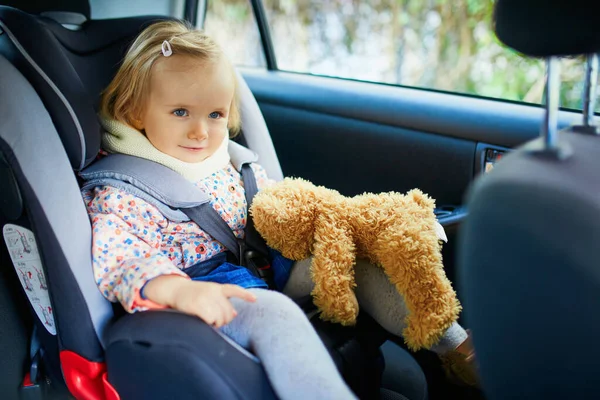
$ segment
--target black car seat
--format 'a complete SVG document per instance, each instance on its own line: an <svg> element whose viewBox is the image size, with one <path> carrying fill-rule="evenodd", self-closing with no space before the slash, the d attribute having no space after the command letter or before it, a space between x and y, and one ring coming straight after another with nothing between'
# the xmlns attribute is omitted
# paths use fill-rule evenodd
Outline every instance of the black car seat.
<svg viewBox="0 0 600 400"><path fill-rule="evenodd" d="M270 398L275 397L256 359L195 318L169 311L139 313L115 319L112 306L101 296L93 281L90 256L91 232L74 173L93 161L99 148L99 127L95 114L95 103L100 90L110 81L128 44L145 25L164 16L136 17L115 20L90 20L88 3L68 2L69 7L79 4L79 8L51 7L46 3L30 11L44 14L34 15L9 7L0 7L0 56L2 113L0 124L3 188L3 226L10 221L11 235L17 235L15 226L31 230L40 251L40 264L47 280L54 322L35 317L37 337L42 344L47 372L55 382L64 378L71 393L78 398L196 398L201 395L207 398ZM362 398L372 397L378 389L382 366L379 346L384 340L383 332L365 315L356 329L343 328L313 320L346 379ZM281 177L281 171L266 127L255 100L241 79L243 125L252 135L244 135L245 142L260 155L262 163L273 178ZM53 322L57 335L46 327ZM184 375L175 372L183 369L190 372ZM423 398L421 393L410 397Z"/></svg>
<svg viewBox="0 0 600 400"><path fill-rule="evenodd" d="M600 132L592 123L597 64L596 55L600 50L600 28L588 2L579 0L546 2L524 0L518 1L498 0L495 6L495 27L498 38L512 48L527 55L546 58L548 66L546 116L543 123L542 137L519 148L499 162L492 172L478 180L470 192L468 203L470 214L461 232L459 250L460 284L464 298L465 315L472 329L484 390L488 399L598 399L597 377L600 373L600 348L597 344L600 333L600 157ZM583 125L556 132L559 82L557 56L589 55L587 92Z"/></svg>

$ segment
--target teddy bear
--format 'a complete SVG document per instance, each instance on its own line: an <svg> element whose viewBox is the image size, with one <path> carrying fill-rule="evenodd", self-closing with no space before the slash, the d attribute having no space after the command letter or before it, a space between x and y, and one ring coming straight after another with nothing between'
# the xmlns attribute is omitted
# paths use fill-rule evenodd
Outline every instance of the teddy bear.
<svg viewBox="0 0 600 400"><path fill-rule="evenodd" d="M353 268L357 257L367 259L377 268L382 268L405 301L408 311L403 337L408 347L414 350L431 347L457 318L461 308L455 293L445 274L442 262L441 245L436 229L437 221L434 213L435 201L416 188L404 195L394 192L377 194L367 193L349 198L334 190L319 186L299 178L288 178L262 190L253 199L250 212L256 228L269 246L291 260L301 260L312 256L310 271L315 285L312 294L314 303L322 313L320 318L345 325L355 325L359 307L354 291L356 285Z"/></svg>

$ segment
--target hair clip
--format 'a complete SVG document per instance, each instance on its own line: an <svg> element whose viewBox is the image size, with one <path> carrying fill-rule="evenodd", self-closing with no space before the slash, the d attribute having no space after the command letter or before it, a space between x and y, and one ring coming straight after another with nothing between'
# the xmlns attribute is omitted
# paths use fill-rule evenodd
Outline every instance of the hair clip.
<svg viewBox="0 0 600 400"><path fill-rule="evenodd" d="M170 44L166 39L162 44L161 49L164 56L167 57L171 56L173 52Z"/></svg>

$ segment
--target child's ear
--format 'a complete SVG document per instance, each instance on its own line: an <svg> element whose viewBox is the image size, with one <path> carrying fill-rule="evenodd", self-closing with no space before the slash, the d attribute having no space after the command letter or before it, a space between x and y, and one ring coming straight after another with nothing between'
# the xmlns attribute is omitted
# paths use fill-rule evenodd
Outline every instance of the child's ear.
<svg viewBox="0 0 600 400"><path fill-rule="evenodd" d="M126 115L126 119L132 127L140 131L143 131L144 127L143 120L141 113L137 110L132 110Z"/></svg>
<svg viewBox="0 0 600 400"><path fill-rule="evenodd" d="M136 129L140 131L143 131L144 127L142 120L137 118L132 118L134 119L131 119L132 126Z"/></svg>

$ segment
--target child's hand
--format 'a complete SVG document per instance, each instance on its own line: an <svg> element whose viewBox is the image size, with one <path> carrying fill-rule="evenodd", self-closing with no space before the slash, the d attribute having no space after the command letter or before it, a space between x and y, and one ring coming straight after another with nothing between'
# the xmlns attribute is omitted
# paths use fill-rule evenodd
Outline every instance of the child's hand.
<svg viewBox="0 0 600 400"><path fill-rule="evenodd" d="M218 328L229 323L238 314L229 300L230 297L237 297L253 303L256 299L254 295L241 287L236 285L207 282L186 281L179 289L175 291L170 306L173 308L186 313L198 316L207 323Z"/></svg>
<svg viewBox="0 0 600 400"><path fill-rule="evenodd" d="M229 297L236 297L252 303L257 299L252 293L236 285L208 282L192 281L179 276L169 275L156 277L147 283L143 293L150 300L188 314L197 316L210 325L218 328L229 323L237 314L230 301Z"/></svg>

